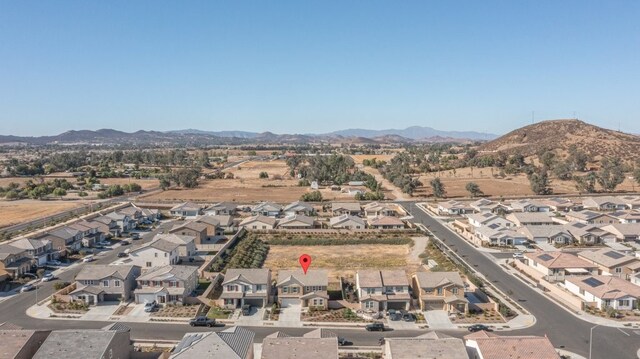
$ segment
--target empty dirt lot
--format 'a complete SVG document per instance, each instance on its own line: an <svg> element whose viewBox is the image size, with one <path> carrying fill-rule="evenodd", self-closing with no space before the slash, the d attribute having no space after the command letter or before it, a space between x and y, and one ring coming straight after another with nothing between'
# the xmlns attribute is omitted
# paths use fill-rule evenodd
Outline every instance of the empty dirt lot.
<svg viewBox="0 0 640 359"><path fill-rule="evenodd" d="M87 202L75 201L50 201L28 200L19 200L17 201L0 201L0 227L3 227L55 214L62 211L82 206Z"/></svg>

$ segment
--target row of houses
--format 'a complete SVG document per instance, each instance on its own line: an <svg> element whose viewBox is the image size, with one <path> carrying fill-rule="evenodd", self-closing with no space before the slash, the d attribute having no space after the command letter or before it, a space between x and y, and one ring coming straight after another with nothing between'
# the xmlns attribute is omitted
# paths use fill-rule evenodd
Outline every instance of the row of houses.
<svg viewBox="0 0 640 359"><path fill-rule="evenodd" d="M159 219L160 215L157 210L140 208L133 206L128 206L91 219L79 220L71 224L61 226L28 238L22 238L0 244L0 279L17 278L29 272L35 267L42 266L49 261L64 257L83 248L91 248L105 239L114 236L118 236L135 228L142 223L150 223Z"/></svg>
<svg viewBox="0 0 640 359"><path fill-rule="evenodd" d="M296 229L310 229L323 228L323 222L318 221L316 218L303 215L295 215L278 219L274 217L269 217L261 215L257 215L246 218L240 222L238 226L250 230ZM405 228L405 224L399 217L385 216L370 217L365 219L348 214L344 214L329 218L328 227L336 229L363 230L361 229L401 229Z"/></svg>
<svg viewBox="0 0 640 359"><path fill-rule="evenodd" d="M356 283L355 290L359 299L361 309L368 312L385 311L391 309L409 309L411 304L411 291L416 295L421 310L446 310L451 313L467 313L469 303L464 295L465 285L458 272L418 272L413 275L410 282L404 270L364 270L356 272ZM271 284L271 273L269 269L262 269L228 269L222 284L222 292L218 304L226 308L239 308L245 305L264 307L276 300L281 307L296 305L306 308L327 309L329 304L328 285L328 271L320 269L310 269L306 274L300 270L279 270L274 289Z"/></svg>

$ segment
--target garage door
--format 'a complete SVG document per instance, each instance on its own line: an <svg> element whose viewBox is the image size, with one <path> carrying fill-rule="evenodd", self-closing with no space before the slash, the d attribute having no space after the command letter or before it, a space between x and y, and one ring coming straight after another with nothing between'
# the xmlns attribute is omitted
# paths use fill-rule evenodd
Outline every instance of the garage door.
<svg viewBox="0 0 640 359"><path fill-rule="evenodd" d="M401 309L406 309L407 307L406 303L404 302L388 302L387 304L387 308L390 309L400 310Z"/></svg>
<svg viewBox="0 0 640 359"><path fill-rule="evenodd" d="M292 305L300 305L300 299L296 298L283 298L280 300L281 306L282 308L288 307Z"/></svg>
<svg viewBox="0 0 640 359"><path fill-rule="evenodd" d="M250 305L256 307L262 307L263 305L263 300L261 299L245 299L244 301L245 305Z"/></svg>
<svg viewBox="0 0 640 359"><path fill-rule="evenodd" d="M425 301L424 304L424 310L443 310L444 305L443 304L441 301Z"/></svg>
<svg viewBox="0 0 640 359"><path fill-rule="evenodd" d="M156 298L155 294L137 294L136 297L136 302L139 303L153 302Z"/></svg>
<svg viewBox="0 0 640 359"><path fill-rule="evenodd" d="M114 301L120 301L120 300L122 296L121 294L105 294L103 298L103 301L109 302Z"/></svg>

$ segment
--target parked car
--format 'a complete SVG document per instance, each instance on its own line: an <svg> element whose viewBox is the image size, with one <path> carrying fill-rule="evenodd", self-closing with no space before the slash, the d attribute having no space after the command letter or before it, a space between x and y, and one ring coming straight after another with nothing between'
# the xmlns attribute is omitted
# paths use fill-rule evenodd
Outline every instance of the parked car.
<svg viewBox="0 0 640 359"><path fill-rule="evenodd" d="M351 345L354 343L350 341L349 341L342 337L338 337L338 345L341 346L346 346Z"/></svg>
<svg viewBox="0 0 640 359"><path fill-rule="evenodd" d="M243 305L242 308L242 315L250 315L251 313L251 305Z"/></svg>
<svg viewBox="0 0 640 359"><path fill-rule="evenodd" d="M516 252L513 254L513 258L517 259L521 259L524 258L523 254L520 252Z"/></svg>
<svg viewBox="0 0 640 359"><path fill-rule="evenodd" d="M118 258L123 258L128 257L128 253L124 252L119 252L117 255Z"/></svg>
<svg viewBox="0 0 640 359"><path fill-rule="evenodd" d="M193 327L198 326L214 327L216 323L215 319L211 319L206 317L207 316L200 316L190 320L189 324Z"/></svg>
<svg viewBox="0 0 640 359"><path fill-rule="evenodd" d="M52 260L45 263L49 266L60 266L63 264L60 261L56 260Z"/></svg>
<svg viewBox="0 0 640 359"><path fill-rule="evenodd" d="M25 292L30 291L35 289L35 286L31 284L24 284L20 290L20 292Z"/></svg>
<svg viewBox="0 0 640 359"><path fill-rule="evenodd" d="M146 302L144 305L144 311L147 312L151 312L155 311L158 307L156 300L151 302Z"/></svg>
<svg viewBox="0 0 640 359"><path fill-rule="evenodd" d="M365 329L368 331L384 331L385 329L384 324L380 322L376 322L366 325Z"/></svg>
<svg viewBox="0 0 640 359"><path fill-rule="evenodd" d="M51 273L48 273L44 274L41 280L43 281L41 282L48 282L53 280L56 279L54 275Z"/></svg>
<svg viewBox="0 0 640 359"><path fill-rule="evenodd" d="M405 313L402 317L402 319L406 322L412 322L416 321L417 318L416 317L413 313Z"/></svg>
<svg viewBox="0 0 640 359"><path fill-rule="evenodd" d="M133 233L132 232L131 237L133 240L137 240L141 238L140 237L139 233Z"/></svg>
<svg viewBox="0 0 640 359"><path fill-rule="evenodd" d="M85 257L84 257L82 261L86 263L91 262L94 260L94 256L93 255L89 255Z"/></svg>
<svg viewBox="0 0 640 359"><path fill-rule="evenodd" d="M485 331L490 332L492 331L492 329L485 325L481 324L476 324L471 326L467 329L471 332Z"/></svg>

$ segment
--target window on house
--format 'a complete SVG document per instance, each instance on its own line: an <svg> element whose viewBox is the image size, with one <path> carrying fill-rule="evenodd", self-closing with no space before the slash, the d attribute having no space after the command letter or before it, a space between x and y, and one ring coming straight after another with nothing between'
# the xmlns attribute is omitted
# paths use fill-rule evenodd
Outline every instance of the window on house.
<svg viewBox="0 0 640 359"><path fill-rule="evenodd" d="M404 291L404 288L402 287L396 287L395 290L396 292L400 293Z"/></svg>
<svg viewBox="0 0 640 359"><path fill-rule="evenodd" d="M369 294L374 294L375 292L375 288L366 288L366 293Z"/></svg>
<svg viewBox="0 0 640 359"><path fill-rule="evenodd" d="M104 280L103 283L103 287L109 287L109 282L108 280Z"/></svg>
<svg viewBox="0 0 640 359"><path fill-rule="evenodd" d="M374 302L372 301L366 301L365 304L365 308L368 309L373 309L374 307Z"/></svg>
<svg viewBox="0 0 640 359"><path fill-rule="evenodd" d="M282 287L282 293L287 293L289 292L289 288L287 287Z"/></svg>
<svg viewBox="0 0 640 359"><path fill-rule="evenodd" d="M458 288L452 288L452 292L455 296L458 292Z"/></svg>
<svg viewBox="0 0 640 359"><path fill-rule="evenodd" d="M157 259L158 256L158 253L154 253L154 255Z"/></svg>
<svg viewBox="0 0 640 359"><path fill-rule="evenodd" d="M146 267L152 267L152 262L146 262Z"/></svg>
<svg viewBox="0 0 640 359"><path fill-rule="evenodd" d="M622 269L621 267L617 267L616 269L615 267L615 273L622 273Z"/></svg>
<svg viewBox="0 0 640 359"><path fill-rule="evenodd" d="M164 256L165 258L168 257L168 253L164 253Z"/></svg>
<svg viewBox="0 0 640 359"><path fill-rule="evenodd" d="M291 288L291 293L299 293L299 290L300 288L296 286L295 286Z"/></svg>
<svg viewBox="0 0 640 359"><path fill-rule="evenodd" d="M256 286L256 291L260 291L264 290L264 286L260 284L259 284L257 285Z"/></svg>
<svg viewBox="0 0 640 359"><path fill-rule="evenodd" d="M443 288L437 288L437 293L438 295L442 295L443 293Z"/></svg>
<svg viewBox="0 0 640 359"><path fill-rule="evenodd" d="M121 282L119 280L115 280L114 282L114 286L116 287L120 287L121 286Z"/></svg>
<svg viewBox="0 0 640 359"><path fill-rule="evenodd" d="M618 306L621 307L628 307L629 305L629 300L619 300L618 302Z"/></svg>

